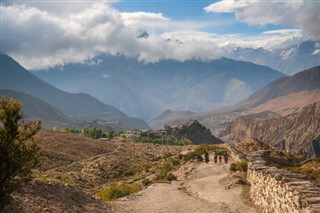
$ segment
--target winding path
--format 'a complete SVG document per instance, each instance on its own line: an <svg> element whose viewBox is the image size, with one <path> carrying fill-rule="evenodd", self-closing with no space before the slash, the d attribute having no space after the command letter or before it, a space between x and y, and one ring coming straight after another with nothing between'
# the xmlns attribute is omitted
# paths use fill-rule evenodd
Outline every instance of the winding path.
<svg viewBox="0 0 320 213"><path fill-rule="evenodd" d="M139 194L132 197L123 199L114 203L114 212L161 213L175 213L179 212L188 213L193 213L197 212L202 213L208 213L212 212L217 213L244 213L242 212L251 213L258 212L255 208L245 205L241 200L240 195L242 188L238 185L235 187L229 187L225 183L226 177L229 173L229 164L214 164L212 160L208 164L202 163L192 163L185 166L185 170L192 168L194 168L192 172L186 177L178 178L178 181L174 181L170 184L166 183L156 184L143 191Z"/></svg>

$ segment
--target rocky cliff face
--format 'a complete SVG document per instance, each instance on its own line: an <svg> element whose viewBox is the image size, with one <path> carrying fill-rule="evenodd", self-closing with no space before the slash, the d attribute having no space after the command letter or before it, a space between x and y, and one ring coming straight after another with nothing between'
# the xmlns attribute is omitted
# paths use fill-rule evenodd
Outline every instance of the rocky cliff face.
<svg viewBox="0 0 320 213"><path fill-rule="evenodd" d="M319 146L320 120L320 103L315 103L305 107L297 113L278 118L262 119L243 117L238 119L230 124L225 131L223 131L220 135L224 139L233 142L238 142L246 138L256 138L264 142L290 153L301 154L307 157L312 157L320 154L317 150Z"/></svg>

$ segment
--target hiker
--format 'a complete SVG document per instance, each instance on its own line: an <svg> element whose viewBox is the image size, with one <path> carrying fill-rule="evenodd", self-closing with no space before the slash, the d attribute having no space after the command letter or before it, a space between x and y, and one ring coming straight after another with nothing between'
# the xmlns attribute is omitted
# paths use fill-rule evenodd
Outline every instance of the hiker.
<svg viewBox="0 0 320 213"><path fill-rule="evenodd" d="M225 163L228 163L228 154L226 150L223 155L223 156Z"/></svg>
<svg viewBox="0 0 320 213"><path fill-rule="evenodd" d="M216 150L214 153L214 163L217 163L218 158L218 154Z"/></svg>
<svg viewBox="0 0 320 213"><path fill-rule="evenodd" d="M205 155L205 162L208 163L209 161L209 155L208 150L206 150Z"/></svg>
<svg viewBox="0 0 320 213"><path fill-rule="evenodd" d="M222 159L222 155L219 155L218 159L219 157L219 163L221 164Z"/></svg>

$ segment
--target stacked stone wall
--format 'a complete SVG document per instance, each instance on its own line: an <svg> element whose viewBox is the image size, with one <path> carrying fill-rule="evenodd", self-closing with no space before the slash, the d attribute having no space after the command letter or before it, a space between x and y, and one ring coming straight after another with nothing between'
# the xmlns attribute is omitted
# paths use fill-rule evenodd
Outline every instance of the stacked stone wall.
<svg viewBox="0 0 320 213"><path fill-rule="evenodd" d="M247 174L248 181L251 185L251 189L250 191L251 197L254 203L262 208L265 213L320 213L320 186L305 176L300 174L296 174L279 168L268 166L265 157L271 153L268 151L258 151L253 153L249 156L248 175Z"/></svg>

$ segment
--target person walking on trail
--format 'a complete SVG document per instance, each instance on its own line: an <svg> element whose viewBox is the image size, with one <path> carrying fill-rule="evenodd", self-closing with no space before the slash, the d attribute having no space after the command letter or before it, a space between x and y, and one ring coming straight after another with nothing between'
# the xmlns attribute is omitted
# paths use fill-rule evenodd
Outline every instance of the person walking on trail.
<svg viewBox="0 0 320 213"><path fill-rule="evenodd" d="M219 155L218 159L219 157L219 163L221 164L222 159L222 155Z"/></svg>
<svg viewBox="0 0 320 213"><path fill-rule="evenodd" d="M228 154L226 150L223 155L224 161L227 165L228 162Z"/></svg>
<svg viewBox="0 0 320 213"><path fill-rule="evenodd" d="M208 163L209 161L209 155L208 150L206 150L205 155L205 162Z"/></svg>
<svg viewBox="0 0 320 213"><path fill-rule="evenodd" d="M216 150L214 153L214 163L217 163L218 158L218 154Z"/></svg>

